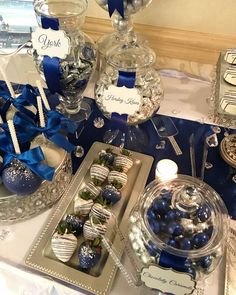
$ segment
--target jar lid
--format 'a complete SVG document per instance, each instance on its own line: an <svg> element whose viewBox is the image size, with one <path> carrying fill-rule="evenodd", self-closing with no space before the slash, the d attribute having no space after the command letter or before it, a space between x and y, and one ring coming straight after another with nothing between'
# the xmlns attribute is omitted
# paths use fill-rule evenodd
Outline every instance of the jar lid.
<svg viewBox="0 0 236 295"><path fill-rule="evenodd" d="M145 190L143 197L139 200L139 212L141 212L143 225L149 237L159 248L177 256L193 258L210 254L213 250L218 248L221 244L225 242L228 230L228 213L224 203L218 194L209 186L203 182L193 177L183 175L179 175L174 180L159 183L158 179L150 183Z"/></svg>
<svg viewBox="0 0 236 295"><path fill-rule="evenodd" d="M34 9L37 15L43 15L49 17L47 16L58 18L62 17L63 18L69 18L75 16L79 16L83 15L88 5L88 1L86 0L77 0L73 1L69 0L58 1L40 0L34 0Z"/></svg>
<svg viewBox="0 0 236 295"><path fill-rule="evenodd" d="M107 63L114 67L115 67L120 70L127 71L135 71L142 68L147 68L151 66L155 63L156 59L156 57L155 52L151 49L143 45L134 43L135 44L129 43L128 44L124 43L122 44L114 47L112 47L111 51L110 49L106 55L106 57Z"/></svg>

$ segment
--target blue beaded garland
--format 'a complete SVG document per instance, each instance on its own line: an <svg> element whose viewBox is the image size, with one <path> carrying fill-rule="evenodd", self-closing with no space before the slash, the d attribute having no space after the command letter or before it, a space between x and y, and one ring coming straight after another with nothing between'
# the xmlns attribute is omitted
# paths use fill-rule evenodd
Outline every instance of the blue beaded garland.
<svg viewBox="0 0 236 295"><path fill-rule="evenodd" d="M194 268L190 267L189 266L186 270L186 272L187 272L191 275L192 275L193 278L197 277L196 276L196 272Z"/></svg>
<svg viewBox="0 0 236 295"><path fill-rule="evenodd" d="M176 212L173 210L171 210L167 212L164 217L166 221L170 222L168 221L174 221L177 217Z"/></svg>
<svg viewBox="0 0 236 295"><path fill-rule="evenodd" d="M163 193L161 193L162 198L167 201L168 204L170 204L172 199L172 193L170 191L166 191Z"/></svg>
<svg viewBox="0 0 236 295"><path fill-rule="evenodd" d="M157 234L160 232L160 223L156 220L154 220L153 223L153 231L156 235Z"/></svg>
<svg viewBox="0 0 236 295"><path fill-rule="evenodd" d="M148 220L156 219L156 214L152 207L150 207L147 212L147 216Z"/></svg>
<svg viewBox="0 0 236 295"><path fill-rule="evenodd" d="M179 218L189 218L189 214L188 213L183 211L177 210L176 212L176 216Z"/></svg>
<svg viewBox="0 0 236 295"><path fill-rule="evenodd" d="M186 259L184 265L187 267L192 267L192 263L193 263L191 259L187 258L189 259Z"/></svg>
<svg viewBox="0 0 236 295"><path fill-rule="evenodd" d="M213 230L213 226L209 226L206 230L203 231L208 235L209 239L212 235Z"/></svg>
<svg viewBox="0 0 236 295"><path fill-rule="evenodd" d="M161 220L160 223L160 228L161 232L166 232L167 223L165 221Z"/></svg>
<svg viewBox="0 0 236 295"><path fill-rule="evenodd" d="M158 234L160 231L160 223L156 220L150 220L148 221L152 231L156 234Z"/></svg>

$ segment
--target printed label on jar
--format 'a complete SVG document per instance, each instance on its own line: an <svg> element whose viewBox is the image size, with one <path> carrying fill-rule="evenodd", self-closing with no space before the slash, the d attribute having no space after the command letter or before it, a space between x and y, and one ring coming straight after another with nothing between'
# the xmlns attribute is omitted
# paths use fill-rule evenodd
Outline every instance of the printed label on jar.
<svg viewBox="0 0 236 295"><path fill-rule="evenodd" d="M178 272L172 269L166 268L156 265L151 265L147 268L143 268L141 272L141 279L147 287L158 290L164 293L169 293L177 295L183 295L192 294L196 287L196 283L193 279L191 275L187 273Z"/></svg>
<svg viewBox="0 0 236 295"><path fill-rule="evenodd" d="M67 38L65 31L61 30L52 30L51 28L47 29L40 28L36 28L35 32L32 33L32 39L33 47L37 52L40 55L52 57L57 57L63 59L67 58L66 57L70 52L70 40L68 36Z"/></svg>
<svg viewBox="0 0 236 295"><path fill-rule="evenodd" d="M141 96L136 88L119 87L112 85L110 85L107 90L104 91L103 98L103 105L107 111L111 113L115 112L121 115L124 114L130 115L134 115L139 109L141 104Z"/></svg>

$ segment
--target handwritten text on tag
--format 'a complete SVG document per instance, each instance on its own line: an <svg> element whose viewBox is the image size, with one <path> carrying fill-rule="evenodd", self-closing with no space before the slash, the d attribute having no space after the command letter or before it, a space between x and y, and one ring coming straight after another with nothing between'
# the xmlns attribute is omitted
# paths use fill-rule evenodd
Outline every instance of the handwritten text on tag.
<svg viewBox="0 0 236 295"><path fill-rule="evenodd" d="M122 115L123 114L134 115L136 111L138 111L140 107L141 101L141 96L136 88L119 87L112 85L108 87L108 89L104 91L103 98L103 104L107 111L111 113L115 112Z"/></svg>
<svg viewBox="0 0 236 295"><path fill-rule="evenodd" d="M46 55L50 57L57 57L63 59L70 53L70 40L66 35L66 33L62 30L58 30L58 31L50 29L36 28L35 32L32 33L32 39L33 47L37 52L40 55Z"/></svg>

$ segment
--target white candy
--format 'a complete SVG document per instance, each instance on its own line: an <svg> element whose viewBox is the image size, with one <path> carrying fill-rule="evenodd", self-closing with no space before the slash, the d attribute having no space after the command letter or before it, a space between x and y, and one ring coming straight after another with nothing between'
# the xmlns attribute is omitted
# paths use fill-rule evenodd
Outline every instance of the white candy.
<svg viewBox="0 0 236 295"><path fill-rule="evenodd" d="M89 182L86 184L85 191L86 191L90 192L95 198L100 194L102 189L100 188L102 187L96 186L95 186L93 182Z"/></svg>

